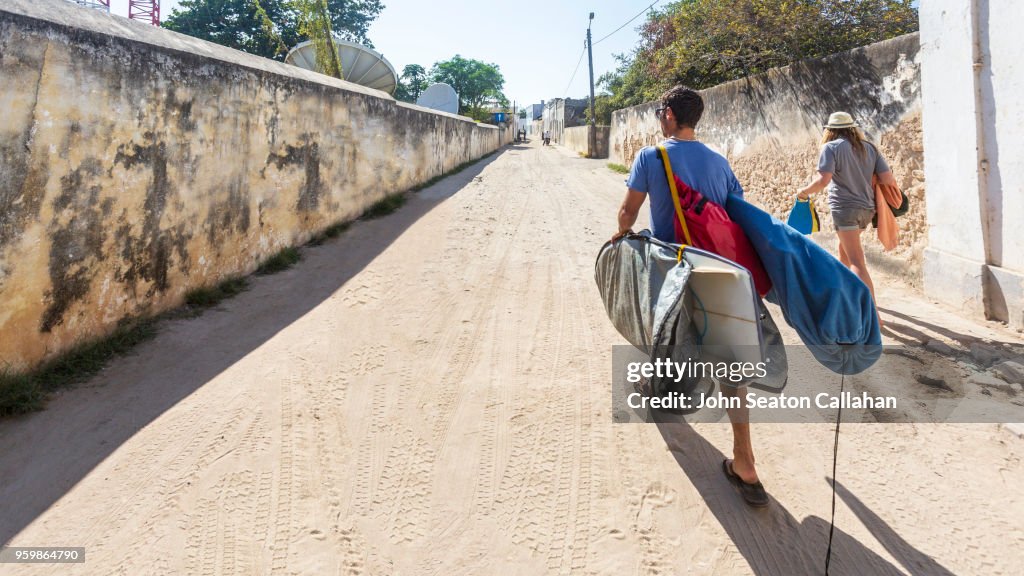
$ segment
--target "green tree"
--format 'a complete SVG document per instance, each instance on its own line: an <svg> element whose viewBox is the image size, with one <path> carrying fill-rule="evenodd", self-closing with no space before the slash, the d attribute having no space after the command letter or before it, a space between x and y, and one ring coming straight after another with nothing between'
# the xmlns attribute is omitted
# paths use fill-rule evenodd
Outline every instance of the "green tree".
<svg viewBox="0 0 1024 576"><path fill-rule="evenodd" d="M317 71L324 74L341 79L343 78L340 56L332 34L330 18L328 13L326 0L293 0L293 5L299 12L299 32L310 38L314 45Z"/></svg>
<svg viewBox="0 0 1024 576"><path fill-rule="evenodd" d="M260 56L283 60L288 49L309 38L309 34L301 31L301 12L296 0L183 0L162 25L168 29ZM373 47L366 35L370 25L383 9L382 0L326 0L331 29L336 36Z"/></svg>
<svg viewBox="0 0 1024 576"><path fill-rule="evenodd" d="M504 79L497 65L466 58L457 55L449 60L435 63L431 70L430 76L433 82L443 82L452 86L459 97L459 113L468 115L478 120L485 120L489 118L483 109L487 103L507 108L508 100L502 92Z"/></svg>
<svg viewBox="0 0 1024 576"><path fill-rule="evenodd" d="M612 95L606 94L597 94L595 97L594 106L597 125L610 125L611 121L611 117L613 110ZM584 117L589 124L590 118L590 110L589 106L585 109Z"/></svg>
<svg viewBox="0 0 1024 576"><path fill-rule="evenodd" d="M617 56L619 68L599 78L599 84L609 92L612 110L656 99L667 87L678 83L704 88L790 64L803 59L821 57L918 30L917 10L911 0L736 0L729 2L714 0L680 0L652 13L639 29L641 40L634 53Z"/></svg>
<svg viewBox="0 0 1024 576"><path fill-rule="evenodd" d="M416 64L411 64L405 66L399 79L399 84L395 94L396 99L415 103L424 90L428 87L428 83L427 74L423 66Z"/></svg>

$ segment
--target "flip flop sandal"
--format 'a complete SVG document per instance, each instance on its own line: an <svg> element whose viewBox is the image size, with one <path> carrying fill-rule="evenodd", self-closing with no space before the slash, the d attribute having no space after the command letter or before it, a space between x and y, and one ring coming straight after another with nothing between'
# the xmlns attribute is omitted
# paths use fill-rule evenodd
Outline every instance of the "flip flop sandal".
<svg viewBox="0 0 1024 576"><path fill-rule="evenodd" d="M765 489L760 481L752 484L744 481L732 470L730 459L724 459L722 465L723 471L729 481L738 488L743 499L747 504L753 507L765 507L769 505L770 501Z"/></svg>

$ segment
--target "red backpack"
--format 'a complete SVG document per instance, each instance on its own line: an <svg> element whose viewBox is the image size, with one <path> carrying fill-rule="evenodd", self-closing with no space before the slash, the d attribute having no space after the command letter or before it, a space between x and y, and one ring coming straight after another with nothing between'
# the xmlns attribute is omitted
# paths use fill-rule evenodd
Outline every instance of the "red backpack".
<svg viewBox="0 0 1024 576"><path fill-rule="evenodd" d="M731 220L723 207L708 199L681 180L673 172L665 147L660 145L657 148L663 161L675 208L674 228L677 243L688 245L712 252L733 261L747 269L751 273L757 292L762 296L772 289L771 281L761 261L742 228Z"/></svg>

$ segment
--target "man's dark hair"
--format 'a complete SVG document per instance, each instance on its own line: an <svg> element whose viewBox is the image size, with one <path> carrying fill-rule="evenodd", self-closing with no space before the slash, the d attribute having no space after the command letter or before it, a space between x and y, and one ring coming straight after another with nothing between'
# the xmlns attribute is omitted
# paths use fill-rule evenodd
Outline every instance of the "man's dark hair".
<svg viewBox="0 0 1024 576"><path fill-rule="evenodd" d="M670 108L679 125L695 128L701 118L704 108L703 99L697 91L682 85L676 85L664 93L661 97L661 104Z"/></svg>

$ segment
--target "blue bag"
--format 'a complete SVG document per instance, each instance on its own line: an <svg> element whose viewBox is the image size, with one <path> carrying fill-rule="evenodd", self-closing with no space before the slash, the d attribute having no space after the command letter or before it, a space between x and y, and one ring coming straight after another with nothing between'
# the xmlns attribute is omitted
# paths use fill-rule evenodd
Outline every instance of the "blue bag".
<svg viewBox="0 0 1024 576"><path fill-rule="evenodd" d="M812 200L800 200L798 197L788 217L787 224L795 229L805 235L820 231L820 221Z"/></svg>
<svg viewBox="0 0 1024 576"><path fill-rule="evenodd" d="M881 336L876 309L869 289L853 272L808 237L737 196L730 196L725 206L730 218L742 227L761 259L774 287L765 299L780 306L785 319L796 331L818 361L836 373L856 374L870 367L881 356Z"/></svg>

